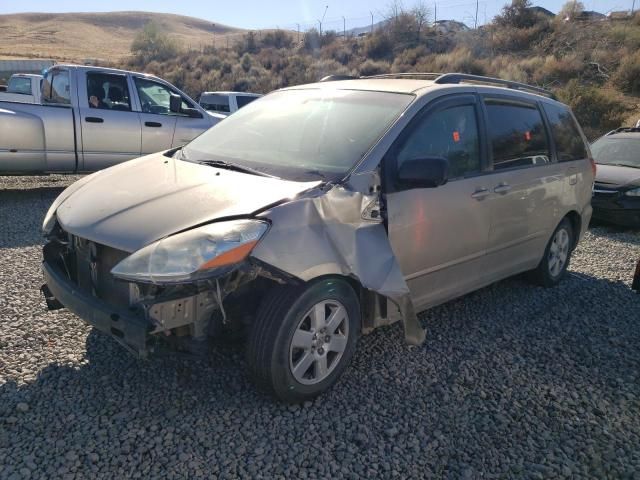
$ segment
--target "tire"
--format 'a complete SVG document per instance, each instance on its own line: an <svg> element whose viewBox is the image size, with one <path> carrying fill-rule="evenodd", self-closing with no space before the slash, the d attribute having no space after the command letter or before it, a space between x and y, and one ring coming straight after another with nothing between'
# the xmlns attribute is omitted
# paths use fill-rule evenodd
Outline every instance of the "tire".
<svg viewBox="0 0 640 480"><path fill-rule="evenodd" d="M557 227L551 237L545 249L544 255L536 269L530 272L530 279L536 284L548 288L557 285L565 276L570 261L574 243L574 234L571 222L565 217Z"/></svg>
<svg viewBox="0 0 640 480"><path fill-rule="evenodd" d="M342 279L324 279L301 287L276 286L265 297L258 311L256 320L250 331L247 346L247 362L250 373L258 387L287 403L300 403L315 397L333 386L349 364L355 351L360 329L360 310L358 298L352 287ZM334 322L324 324L323 317ZM320 336L320 327L326 329Z"/></svg>

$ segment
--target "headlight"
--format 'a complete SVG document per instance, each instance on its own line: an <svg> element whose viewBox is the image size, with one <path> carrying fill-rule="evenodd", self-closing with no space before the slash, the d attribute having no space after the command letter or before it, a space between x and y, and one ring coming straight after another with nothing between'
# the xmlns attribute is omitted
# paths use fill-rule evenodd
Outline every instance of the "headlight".
<svg viewBox="0 0 640 480"><path fill-rule="evenodd" d="M626 191L624 194L624 195L634 197L640 197L640 187Z"/></svg>
<svg viewBox="0 0 640 480"><path fill-rule="evenodd" d="M234 264L244 260L267 230L269 225L265 222L256 220L237 220L211 224L168 237L142 248L117 264L111 271L113 275L124 280L157 283L177 283L205 277L214 269Z"/></svg>

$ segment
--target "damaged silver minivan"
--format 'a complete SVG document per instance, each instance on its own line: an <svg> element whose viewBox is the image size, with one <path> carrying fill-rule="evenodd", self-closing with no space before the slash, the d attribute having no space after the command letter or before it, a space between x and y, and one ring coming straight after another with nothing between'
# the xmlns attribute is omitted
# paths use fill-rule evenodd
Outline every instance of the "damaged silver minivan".
<svg viewBox="0 0 640 480"><path fill-rule="evenodd" d="M196 352L205 350L210 337L246 332L247 364L257 384L287 402L300 402L316 396L334 384L353 357L359 335L401 319L407 344L421 344L426 334L415 313L523 271L542 286L554 286L564 277L572 252L589 223L594 167L585 139L570 110L545 91L517 83L460 74L429 75L412 74L324 82L279 90L255 101L183 147L150 155L89 175L67 188L55 201L44 220L44 293L50 308L65 307L136 354L144 357L161 343Z"/></svg>

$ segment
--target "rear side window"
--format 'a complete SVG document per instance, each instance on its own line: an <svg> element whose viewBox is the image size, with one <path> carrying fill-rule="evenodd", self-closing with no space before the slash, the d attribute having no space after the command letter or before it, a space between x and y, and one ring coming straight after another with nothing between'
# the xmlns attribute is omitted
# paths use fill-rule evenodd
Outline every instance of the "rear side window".
<svg viewBox="0 0 640 480"><path fill-rule="evenodd" d="M42 88L42 99L44 103L64 104L70 104L70 84L68 71L62 70L51 70L45 76Z"/></svg>
<svg viewBox="0 0 640 480"><path fill-rule="evenodd" d="M7 88L7 92L10 93L29 95L31 94L31 78L27 77L11 77L8 84Z"/></svg>
<svg viewBox="0 0 640 480"><path fill-rule="evenodd" d="M123 111L131 111L131 103L126 76L122 75L95 73L87 73L87 87L88 103L90 108L94 108Z"/></svg>
<svg viewBox="0 0 640 480"><path fill-rule="evenodd" d="M200 105L205 109L209 111L230 113L229 97L224 95L212 94L208 95L203 95L200 100ZM240 101L238 98L238 104Z"/></svg>
<svg viewBox="0 0 640 480"><path fill-rule="evenodd" d="M548 164L550 160L549 146L541 114L534 105L508 103L487 99L486 104L488 115L488 128L491 141L493 157L493 165L495 170Z"/></svg>
<svg viewBox="0 0 640 480"><path fill-rule="evenodd" d="M236 99L238 108L241 108L245 106L251 102L257 99L259 97L251 96L237 96Z"/></svg>
<svg viewBox="0 0 640 480"><path fill-rule="evenodd" d="M556 147L558 157L558 161L562 162L583 159L588 156L583 140L575 121L568 108L558 105L545 103L543 106L549 120L551 127L551 131Z"/></svg>

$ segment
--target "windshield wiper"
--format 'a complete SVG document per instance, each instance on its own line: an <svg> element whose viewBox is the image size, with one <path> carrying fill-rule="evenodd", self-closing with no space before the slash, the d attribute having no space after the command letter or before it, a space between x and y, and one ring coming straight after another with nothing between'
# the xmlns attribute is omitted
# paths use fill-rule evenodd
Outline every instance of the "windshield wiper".
<svg viewBox="0 0 640 480"><path fill-rule="evenodd" d="M328 180L327 176L323 173L320 171L316 169L311 169L309 170L305 170L304 173L306 175L311 175L319 177L322 181L327 182Z"/></svg>
<svg viewBox="0 0 640 480"><path fill-rule="evenodd" d="M279 178L277 177L266 173L249 167L228 162L220 160L197 160L194 162L215 167L230 170L266 177L273 178Z"/></svg>

